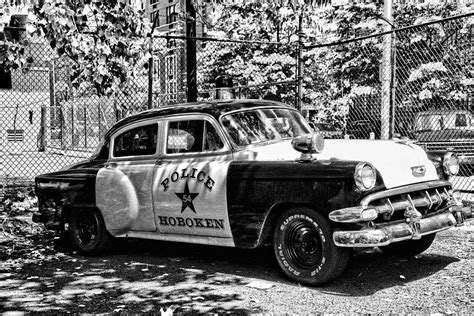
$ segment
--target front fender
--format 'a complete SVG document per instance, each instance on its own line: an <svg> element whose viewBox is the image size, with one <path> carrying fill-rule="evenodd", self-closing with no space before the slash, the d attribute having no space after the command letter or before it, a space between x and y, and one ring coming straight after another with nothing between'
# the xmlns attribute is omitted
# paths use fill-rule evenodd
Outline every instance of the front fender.
<svg viewBox="0 0 474 316"><path fill-rule="evenodd" d="M229 219L236 246L247 248L255 247L265 239L264 224L272 223L272 216L285 209L279 206L284 205L306 205L322 213L326 216L333 210L353 205L363 197L366 193L359 192L355 187L353 176L358 161L323 160L304 163L296 161L258 162L234 162L230 164L229 169L227 187L227 200L229 212ZM383 185L379 176L377 186L371 192L381 189Z"/></svg>

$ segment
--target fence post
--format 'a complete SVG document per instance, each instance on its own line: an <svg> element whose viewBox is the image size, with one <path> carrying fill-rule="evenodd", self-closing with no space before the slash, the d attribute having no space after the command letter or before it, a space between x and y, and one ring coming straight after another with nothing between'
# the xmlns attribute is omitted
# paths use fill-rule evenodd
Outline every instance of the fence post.
<svg viewBox="0 0 474 316"><path fill-rule="evenodd" d="M296 109L301 112L302 94L303 96L302 87L302 81L303 77L302 73L303 69L302 58L303 52L302 47L303 49L303 41L302 22L303 18L302 16L303 12L301 12L298 18L299 19L298 24L298 46L297 69L297 88L296 105Z"/></svg>
<svg viewBox="0 0 474 316"><path fill-rule="evenodd" d="M153 67L154 69L153 60L153 34L151 34L150 39L149 49L150 57L148 63L148 99L147 106L148 110L153 108Z"/></svg>
<svg viewBox="0 0 474 316"><path fill-rule="evenodd" d="M397 65L396 52L397 54L396 41L396 33L392 33L391 50L392 54L391 59L391 106L390 114L391 116L389 130L389 137L392 138L395 136L396 112L396 88L397 82L396 77Z"/></svg>
<svg viewBox="0 0 474 316"><path fill-rule="evenodd" d="M40 126L38 138L38 151L41 152L45 151L45 144L46 124L46 109L44 104L42 104L40 110Z"/></svg>
<svg viewBox="0 0 474 316"><path fill-rule="evenodd" d="M390 135L391 109L391 85L393 77L392 76L392 54L391 50L392 46L392 34L391 33L384 35L383 43L382 62L382 101L380 114L381 128L380 139L389 139ZM384 31L391 31L393 18L392 15L392 0L384 0L384 17L387 23Z"/></svg>
<svg viewBox="0 0 474 316"><path fill-rule="evenodd" d="M196 36L196 11L193 5L191 0L186 0L186 57L187 65L186 69L187 77L187 102L193 102L197 101L197 85L196 52L196 40L191 38Z"/></svg>

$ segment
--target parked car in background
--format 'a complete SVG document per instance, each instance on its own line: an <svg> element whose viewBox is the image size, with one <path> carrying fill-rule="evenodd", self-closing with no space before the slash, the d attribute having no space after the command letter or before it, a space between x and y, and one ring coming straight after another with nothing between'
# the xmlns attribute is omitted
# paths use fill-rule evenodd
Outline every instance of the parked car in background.
<svg viewBox="0 0 474 316"><path fill-rule="evenodd" d="M349 136L352 139L368 139L372 138L376 139L380 139L380 122L374 119L370 120L360 120L348 121L347 124L345 134Z"/></svg>
<svg viewBox="0 0 474 316"><path fill-rule="evenodd" d="M343 131L338 129L333 125L329 123L317 122L310 122L310 126L312 127L315 132L319 132L323 137L330 139L338 139L343 138Z"/></svg>
<svg viewBox="0 0 474 316"><path fill-rule="evenodd" d="M433 110L420 112L415 115L414 122L414 137L419 145L428 151L444 151L448 150L456 153L460 161L460 171L461 175L469 176L473 175L474 157L474 126L473 113L468 110L456 110Z"/></svg>
<svg viewBox="0 0 474 316"><path fill-rule="evenodd" d="M106 250L112 238L129 237L233 247L250 248L271 245L279 266L286 276L297 282L313 285L327 282L339 276L347 266L352 247L379 247L386 253L403 256L413 256L426 250L432 243L437 232L462 224L472 216L472 211L455 198L449 178L458 172L457 157L449 152L437 152L429 155L417 145L397 140L365 140L325 139L319 134L313 132L304 117L292 107L277 102L258 100L223 100L179 105L147 111L127 117L115 124L107 133L92 157L66 169L36 177L35 187L39 202L39 211L32 219L60 231L81 254L96 255Z"/></svg>

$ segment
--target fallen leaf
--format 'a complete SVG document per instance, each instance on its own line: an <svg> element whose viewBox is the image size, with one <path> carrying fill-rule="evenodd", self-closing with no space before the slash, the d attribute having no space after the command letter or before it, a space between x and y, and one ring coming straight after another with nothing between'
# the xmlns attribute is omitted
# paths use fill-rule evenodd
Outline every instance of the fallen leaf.
<svg viewBox="0 0 474 316"><path fill-rule="evenodd" d="M250 302L250 304L254 306L255 305L257 305L261 302L259 300L255 299L251 299Z"/></svg>
<svg viewBox="0 0 474 316"><path fill-rule="evenodd" d="M196 296L198 297L193 297L192 300L197 301L201 301L205 300L205 298L201 296Z"/></svg>
<svg viewBox="0 0 474 316"><path fill-rule="evenodd" d="M252 288L260 289L265 290L269 289L275 286L274 284L268 282L258 281L253 281L249 283L245 286Z"/></svg>

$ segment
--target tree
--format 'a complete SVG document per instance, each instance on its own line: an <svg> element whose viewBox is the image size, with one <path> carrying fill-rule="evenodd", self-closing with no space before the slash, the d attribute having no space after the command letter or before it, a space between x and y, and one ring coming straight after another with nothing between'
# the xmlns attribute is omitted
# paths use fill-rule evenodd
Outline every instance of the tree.
<svg viewBox="0 0 474 316"><path fill-rule="evenodd" d="M473 23L472 17L446 21L415 28L401 33L397 33L397 80L399 84L398 99L414 106L426 108L453 107L466 102L474 84L470 63L472 62L472 39L470 34ZM403 26L435 21L469 12L469 6L464 7L451 3L449 4L424 4L399 6L394 14L395 22L398 26Z"/></svg>
<svg viewBox="0 0 474 316"><path fill-rule="evenodd" d="M294 9L275 3L251 3L247 2L240 5L230 5L226 6L217 4L212 7L200 7L206 11L204 23L208 26L208 35L214 37L245 41L255 41L255 43L248 43L228 42L207 44L198 55L199 60L198 81L201 86L201 90L210 90L215 77L223 74L231 75L238 86L252 86L241 91L249 98L257 98L276 99L289 102L294 101L294 83L286 84L276 84L277 82L295 80L296 62L295 36L296 26ZM278 45L272 42L282 42Z"/></svg>
<svg viewBox="0 0 474 316"><path fill-rule="evenodd" d="M52 49L60 56L68 56L71 61L71 79L72 85L78 92L94 89L100 95L110 95L119 91L126 92L129 87L133 86L133 81L149 58L149 40L151 28L151 22L144 16L144 12L114 0L41 0L27 11L26 36L19 41L11 38L0 39L0 45L6 48L6 56L3 63L6 69L15 69L20 68L27 72L29 66L34 60L30 57L25 55L25 49L33 37L46 38ZM6 12L7 18L18 11L18 7L7 7Z"/></svg>

